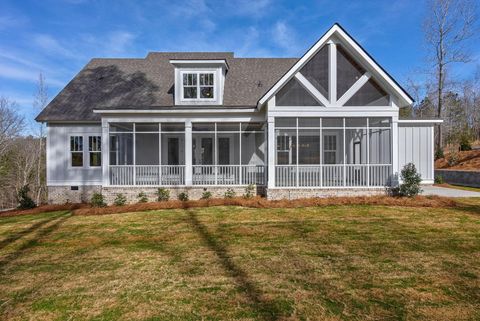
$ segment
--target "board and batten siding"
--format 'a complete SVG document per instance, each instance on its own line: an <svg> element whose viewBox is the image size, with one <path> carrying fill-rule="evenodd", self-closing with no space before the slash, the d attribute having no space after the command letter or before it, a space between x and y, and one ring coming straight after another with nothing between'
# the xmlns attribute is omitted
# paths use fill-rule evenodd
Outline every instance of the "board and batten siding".
<svg viewBox="0 0 480 321"><path fill-rule="evenodd" d="M72 125L66 124L48 124L47 129L47 186L102 185L102 167L89 167L88 140L88 136L101 136L102 131L100 124L96 125L90 124L83 125L79 124ZM83 136L83 167L71 167L70 142L70 136Z"/></svg>
<svg viewBox="0 0 480 321"><path fill-rule="evenodd" d="M434 177L434 141L433 124L399 124L398 130L399 132L398 136L399 140L398 148L399 160L399 172L407 163L413 163L422 177L423 183L433 183Z"/></svg>

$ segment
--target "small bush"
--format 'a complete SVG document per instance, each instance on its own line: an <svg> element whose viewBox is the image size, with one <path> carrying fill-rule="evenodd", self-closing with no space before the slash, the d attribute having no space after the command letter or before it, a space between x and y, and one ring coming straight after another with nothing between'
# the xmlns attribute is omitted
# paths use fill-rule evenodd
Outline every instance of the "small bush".
<svg viewBox="0 0 480 321"><path fill-rule="evenodd" d="M125 205L127 201L126 197L122 194L120 193L119 195L118 193L114 201L114 205L119 206L123 206Z"/></svg>
<svg viewBox="0 0 480 321"><path fill-rule="evenodd" d="M236 195L235 191L231 188L228 188L224 194L224 198L227 199L231 199L235 197Z"/></svg>
<svg viewBox="0 0 480 321"><path fill-rule="evenodd" d="M161 202L164 201L168 201L170 198L170 191L167 189L163 188L159 188L157 191L157 201Z"/></svg>
<svg viewBox="0 0 480 321"><path fill-rule="evenodd" d="M422 191L420 187L421 179L421 175L417 171L415 165L412 163L408 163L402 168L401 175L402 183L399 187L398 192L400 196L413 197L418 195Z"/></svg>
<svg viewBox="0 0 480 321"><path fill-rule="evenodd" d="M441 159L445 157L444 152L442 148L439 148L435 150L435 154L434 156L435 160Z"/></svg>
<svg viewBox="0 0 480 321"><path fill-rule="evenodd" d="M253 198L255 190L255 185L251 184L249 184L245 189L245 191L244 198L248 199Z"/></svg>
<svg viewBox="0 0 480 321"><path fill-rule="evenodd" d="M468 151L472 150L471 136L470 135L467 131L460 136L459 143L459 147L460 151Z"/></svg>
<svg viewBox="0 0 480 321"><path fill-rule="evenodd" d="M90 202L93 207L104 207L108 204L105 203L104 196L100 193L95 192L92 196Z"/></svg>
<svg viewBox="0 0 480 321"><path fill-rule="evenodd" d="M19 191L17 196L19 204L18 207L20 209L31 209L36 207L36 203L33 200L28 194L30 191L30 189L28 185L24 185Z"/></svg>
<svg viewBox="0 0 480 321"><path fill-rule="evenodd" d="M201 199L211 199L212 197L212 193L209 191L205 189L204 190L204 191L202 195Z"/></svg>
<svg viewBox="0 0 480 321"><path fill-rule="evenodd" d="M447 158L447 162L449 166L454 166L458 164L459 162L459 157L457 152L455 151L454 151L450 153Z"/></svg>
<svg viewBox="0 0 480 321"><path fill-rule="evenodd" d="M178 194L178 200L179 200L183 202L187 201L189 200L189 196L187 192L182 192Z"/></svg>
<svg viewBox="0 0 480 321"><path fill-rule="evenodd" d="M138 201L138 203L146 203L148 202L148 198L145 192L141 192L137 195Z"/></svg>
<svg viewBox="0 0 480 321"><path fill-rule="evenodd" d="M439 175L436 175L434 179L434 183L437 184L444 184L444 180L443 176Z"/></svg>

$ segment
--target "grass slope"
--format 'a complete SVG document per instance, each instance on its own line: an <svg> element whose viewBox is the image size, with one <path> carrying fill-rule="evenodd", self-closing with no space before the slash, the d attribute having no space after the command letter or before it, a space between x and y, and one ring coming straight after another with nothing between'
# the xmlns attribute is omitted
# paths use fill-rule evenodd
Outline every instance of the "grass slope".
<svg viewBox="0 0 480 321"><path fill-rule="evenodd" d="M408 320L480 320L480 199L470 199L461 207L444 209L373 206L338 206L280 209L265 209L225 207L167 210L96 216L72 216L68 211L0 218L0 319L7 320L223 320Z"/></svg>

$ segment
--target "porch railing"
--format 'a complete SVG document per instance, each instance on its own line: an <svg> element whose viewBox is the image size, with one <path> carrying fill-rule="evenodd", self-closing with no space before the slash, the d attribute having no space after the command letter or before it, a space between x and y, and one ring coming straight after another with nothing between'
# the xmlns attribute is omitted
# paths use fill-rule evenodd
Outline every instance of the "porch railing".
<svg viewBox="0 0 480 321"><path fill-rule="evenodd" d="M262 185L266 184L265 171L265 166L261 165L193 165L192 181L193 185L247 185L251 184Z"/></svg>
<svg viewBox="0 0 480 321"><path fill-rule="evenodd" d="M326 165L277 165L275 169L275 181L277 187L323 187L327 188L332 187L380 187L387 186L390 182L392 171L392 165L388 164L366 164L356 165L348 164Z"/></svg>
<svg viewBox="0 0 480 321"><path fill-rule="evenodd" d="M150 186L173 185L181 185L185 184L185 165L112 165L110 168L110 185L135 186Z"/></svg>

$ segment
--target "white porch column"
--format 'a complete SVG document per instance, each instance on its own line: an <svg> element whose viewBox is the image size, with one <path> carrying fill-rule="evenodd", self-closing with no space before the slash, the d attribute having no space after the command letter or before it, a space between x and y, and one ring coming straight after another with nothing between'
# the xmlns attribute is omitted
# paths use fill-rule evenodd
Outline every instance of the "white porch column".
<svg viewBox="0 0 480 321"><path fill-rule="evenodd" d="M267 154L268 162L267 160L268 178L268 183L266 187L271 188L275 187L275 136L274 117L268 117L268 123L267 121L268 129L268 142L267 146L268 150Z"/></svg>
<svg viewBox="0 0 480 321"><path fill-rule="evenodd" d="M102 160L102 185L104 186L108 186L110 185L109 174L109 162L110 164L109 158L110 154L109 149L109 127L108 122L104 119L102 119L102 131L101 146L102 154L101 152Z"/></svg>
<svg viewBox="0 0 480 321"><path fill-rule="evenodd" d="M398 147L399 143L398 139L398 116L393 116L392 119L392 172L394 179L396 176L396 180L392 181L392 185L394 186L398 184L400 172L399 165L399 158Z"/></svg>
<svg viewBox="0 0 480 321"><path fill-rule="evenodd" d="M192 185L192 177L193 173L192 160L192 123L190 120L186 120L185 123L185 185L190 186Z"/></svg>

